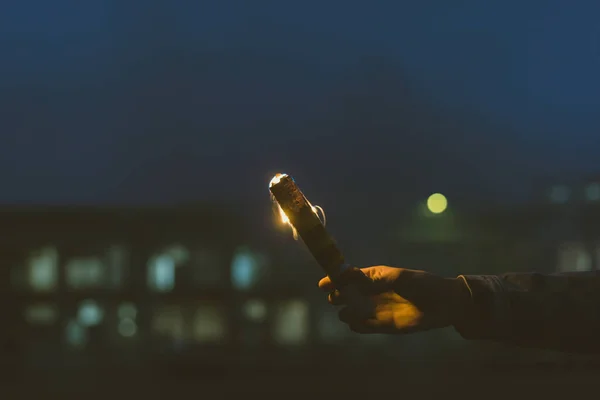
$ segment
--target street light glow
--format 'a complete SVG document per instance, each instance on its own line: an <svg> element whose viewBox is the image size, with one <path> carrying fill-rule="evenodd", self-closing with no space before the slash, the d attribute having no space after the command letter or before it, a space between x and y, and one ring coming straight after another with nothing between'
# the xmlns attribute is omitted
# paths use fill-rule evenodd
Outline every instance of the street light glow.
<svg viewBox="0 0 600 400"><path fill-rule="evenodd" d="M430 212L434 214L441 214L447 209L448 203L446 198L443 194L439 193L435 193L430 195L427 201L427 207Z"/></svg>

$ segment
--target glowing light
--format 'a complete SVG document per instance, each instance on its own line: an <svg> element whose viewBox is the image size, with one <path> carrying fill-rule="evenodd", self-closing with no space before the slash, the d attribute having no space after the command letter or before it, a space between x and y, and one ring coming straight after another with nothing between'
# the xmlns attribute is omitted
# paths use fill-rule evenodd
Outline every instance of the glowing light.
<svg viewBox="0 0 600 400"><path fill-rule="evenodd" d="M246 249L242 249L237 251L231 266L231 277L234 288L243 290L251 288L258 278L259 268L259 263L257 257L250 251Z"/></svg>
<svg viewBox="0 0 600 400"><path fill-rule="evenodd" d="M66 282L69 287L75 289L81 289L101 286L105 282L106 267L100 258L94 257L90 257L88 258L76 258L69 261L66 265Z"/></svg>
<svg viewBox="0 0 600 400"><path fill-rule="evenodd" d="M269 184L269 187L271 187L277 184L281 181L281 179L288 176L289 175L285 174L277 173L272 179Z"/></svg>
<svg viewBox="0 0 600 400"><path fill-rule="evenodd" d="M84 300L80 305L78 311L77 318L79 322L82 326L94 326L99 324L103 319L104 313L101 307L93 300Z"/></svg>
<svg viewBox="0 0 600 400"><path fill-rule="evenodd" d="M226 320L223 308L213 305L206 304L198 307L194 316L193 331L194 339L200 342L213 342L213 343L221 341L226 336Z"/></svg>
<svg viewBox="0 0 600 400"><path fill-rule="evenodd" d="M276 205L278 205L278 209L282 223L285 224L291 225L289 218L287 216L279 204Z"/></svg>
<svg viewBox="0 0 600 400"><path fill-rule="evenodd" d="M119 334L125 337L134 337L137 332L137 326L134 320L130 318L124 318L119 322L118 329Z"/></svg>
<svg viewBox="0 0 600 400"><path fill-rule="evenodd" d="M58 311L57 307L51 304L36 304L28 306L25 310L25 318L29 324L40 324L45 325L54 323L58 317Z"/></svg>
<svg viewBox="0 0 600 400"><path fill-rule="evenodd" d="M124 302L126 303L122 303L118 308L118 311L117 311L119 318L124 319L128 318L133 319L135 319L137 315L137 308L135 304L128 302Z"/></svg>
<svg viewBox="0 0 600 400"><path fill-rule="evenodd" d="M308 336L310 328L309 323L309 311L308 304L303 300L289 300L278 305L273 328L274 328L273 337L277 343L284 345L298 345L304 343Z"/></svg>
<svg viewBox="0 0 600 400"><path fill-rule="evenodd" d="M41 292L45 292L54 290L58 284L59 269L58 264L58 250L54 247L46 247L37 252L34 252L30 257L28 261L28 277L29 283L34 291Z"/></svg>
<svg viewBox="0 0 600 400"><path fill-rule="evenodd" d="M258 322L262 322L266 318L267 314L267 308L265 302L257 299L253 299L246 302L244 306L244 312L247 317L252 320Z"/></svg>
<svg viewBox="0 0 600 400"><path fill-rule="evenodd" d="M292 230L294 239L298 239L297 231L290 221L288 217L284 211L274 197L271 198L276 205L277 209L281 222L285 225L289 225ZM319 218L323 225L327 224L326 223L326 218L325 213L322 207L318 206L313 206L307 199L307 202L314 214ZM278 173L272 179L269 184L269 188L279 183L281 179L289 175Z"/></svg>
<svg viewBox="0 0 600 400"><path fill-rule="evenodd" d="M435 193L428 197L427 206L430 212L437 214L443 213L447 208L448 203L446 197L439 193Z"/></svg>
<svg viewBox="0 0 600 400"><path fill-rule="evenodd" d="M174 289L175 283L175 274L176 262L172 256L168 254L162 254L152 258L148 264L148 283L151 288L159 292L168 292Z"/></svg>

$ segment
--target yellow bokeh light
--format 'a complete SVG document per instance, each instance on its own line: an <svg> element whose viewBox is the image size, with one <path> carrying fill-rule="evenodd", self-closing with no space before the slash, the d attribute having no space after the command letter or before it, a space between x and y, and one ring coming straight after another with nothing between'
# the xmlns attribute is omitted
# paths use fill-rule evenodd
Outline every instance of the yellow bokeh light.
<svg viewBox="0 0 600 400"><path fill-rule="evenodd" d="M428 197L427 206L430 212L437 214L443 213L447 208L448 204L447 200L445 196L439 193L435 193Z"/></svg>

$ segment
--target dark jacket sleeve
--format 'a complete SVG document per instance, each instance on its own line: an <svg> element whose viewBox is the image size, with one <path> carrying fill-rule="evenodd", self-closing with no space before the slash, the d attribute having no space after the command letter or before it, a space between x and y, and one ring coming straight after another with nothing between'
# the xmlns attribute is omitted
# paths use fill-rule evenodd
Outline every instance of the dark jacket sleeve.
<svg viewBox="0 0 600 400"><path fill-rule="evenodd" d="M459 276L464 281L470 294L470 303L465 314L454 326L465 339L477 339L491 340L529 347L570 352L591 353L600 353L600 270L591 272L560 274L516 273L498 275Z"/></svg>

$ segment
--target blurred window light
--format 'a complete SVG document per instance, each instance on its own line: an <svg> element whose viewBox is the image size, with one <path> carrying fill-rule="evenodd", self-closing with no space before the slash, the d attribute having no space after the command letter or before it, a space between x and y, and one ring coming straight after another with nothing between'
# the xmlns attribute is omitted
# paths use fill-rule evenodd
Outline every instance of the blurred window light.
<svg viewBox="0 0 600 400"><path fill-rule="evenodd" d="M182 264L189 261L190 257L190 253L187 248L180 244L176 244L168 247L167 248L164 253L172 257L176 265Z"/></svg>
<svg viewBox="0 0 600 400"><path fill-rule="evenodd" d="M167 254L164 254L151 258L148 265L148 284L151 289L158 292L168 292L174 289L175 283L175 270L176 264L174 258Z"/></svg>
<svg viewBox="0 0 600 400"><path fill-rule="evenodd" d="M129 338L135 336L137 332L137 325L136 320L138 312L137 308L135 304L130 302L125 302L120 304L117 310L117 315L119 319L118 327L118 331L121 336Z"/></svg>
<svg viewBox="0 0 600 400"><path fill-rule="evenodd" d="M69 288L80 289L100 287L105 283L105 266L101 259L96 257L87 257L85 258L76 258L69 261L66 266L66 282Z"/></svg>
<svg viewBox="0 0 600 400"><path fill-rule="evenodd" d="M97 302L93 300L86 300L80 303L77 315L77 319L79 323L83 326L94 326L100 324L102 321L104 316L104 312Z"/></svg>
<svg viewBox="0 0 600 400"><path fill-rule="evenodd" d="M558 267L558 272L583 272L592 270L593 266L593 261L590 254L582 243L573 242L564 244L559 248Z"/></svg>
<svg viewBox="0 0 600 400"><path fill-rule="evenodd" d="M72 320L67 324L65 332L66 340L69 345L73 347L78 348L84 347L87 343L88 339L88 334L86 328L79 323L75 320Z"/></svg>
<svg viewBox="0 0 600 400"><path fill-rule="evenodd" d="M600 201L600 184L596 183L590 183L585 189L585 195L587 200L593 202Z"/></svg>
<svg viewBox="0 0 600 400"><path fill-rule="evenodd" d="M29 324L36 325L50 325L56 322L59 313L56 305L40 303L41 304L35 304L29 305L25 308L24 315L25 319Z"/></svg>
<svg viewBox="0 0 600 400"><path fill-rule="evenodd" d="M441 214L447 209L448 203L446 198L443 194L439 193L431 194L427 200L427 207L430 212L434 214Z"/></svg>
<svg viewBox="0 0 600 400"><path fill-rule="evenodd" d="M246 247L242 247L235 252L231 266L231 277L234 288L241 290L248 290L255 286L259 281L265 271L266 263L265 257L252 251Z"/></svg>
<svg viewBox="0 0 600 400"><path fill-rule="evenodd" d="M250 320L256 322L263 322L267 315L267 306L263 300L255 299L250 300L246 301L243 307L244 315Z"/></svg>
<svg viewBox="0 0 600 400"><path fill-rule="evenodd" d="M106 253L106 262L109 272L109 277L108 282L112 288L120 288L124 281L124 277L127 272L129 258L129 254L127 250L124 246L114 245L109 247Z"/></svg>
<svg viewBox="0 0 600 400"><path fill-rule="evenodd" d="M119 318L123 319L128 318L132 319L136 319L137 315L137 309L136 305L130 302L124 302L119 305L117 312Z"/></svg>
<svg viewBox="0 0 600 400"><path fill-rule="evenodd" d="M208 343L217 343L222 341L226 334L226 320L223 308L213 305L202 305L197 308L194 316L193 333L193 338L199 342Z"/></svg>
<svg viewBox="0 0 600 400"><path fill-rule="evenodd" d="M121 336L129 338L135 336L137 332L137 325L134 319L130 318L121 318L118 325L118 331Z"/></svg>
<svg viewBox="0 0 600 400"><path fill-rule="evenodd" d="M152 320L152 328L155 334L159 336L168 337L172 339L179 340L185 338L185 323L181 307L177 306L164 306L155 310Z"/></svg>
<svg viewBox="0 0 600 400"><path fill-rule="evenodd" d="M566 203L570 199L571 191L569 187L565 185L556 185L551 188L550 193L550 202L557 204L562 204Z"/></svg>
<svg viewBox="0 0 600 400"><path fill-rule="evenodd" d="M275 317L273 337L278 344L285 345L300 345L306 343L309 333L309 308L305 300L290 300L281 303L278 305Z"/></svg>
<svg viewBox="0 0 600 400"><path fill-rule="evenodd" d="M46 292L55 290L58 285L58 275L59 271L58 264L58 250L54 247L46 247L34 252L28 257L28 279L30 287L37 292Z"/></svg>
<svg viewBox="0 0 600 400"><path fill-rule="evenodd" d="M164 250L150 258L147 267L147 282L150 289L157 292L170 292L175 288L176 278L176 268L189 261L190 257L189 251L183 245L173 245L168 247Z"/></svg>

